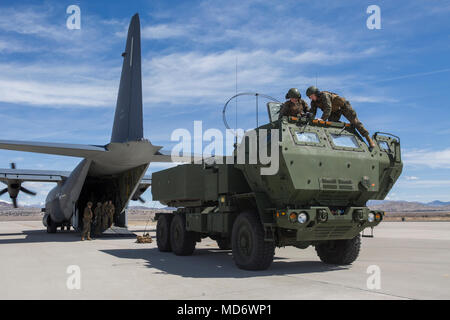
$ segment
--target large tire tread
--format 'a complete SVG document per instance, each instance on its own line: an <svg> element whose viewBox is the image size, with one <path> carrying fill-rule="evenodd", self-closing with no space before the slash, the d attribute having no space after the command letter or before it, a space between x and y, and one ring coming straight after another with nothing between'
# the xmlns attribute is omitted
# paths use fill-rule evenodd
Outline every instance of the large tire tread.
<svg viewBox="0 0 450 320"><path fill-rule="evenodd" d="M359 254L361 245L361 239L360 234L354 238L347 240L334 240L334 248L330 248L329 242L317 245L315 249L318 255L322 262L329 264L344 265L349 265L353 263L357 258Z"/></svg>
<svg viewBox="0 0 450 320"><path fill-rule="evenodd" d="M275 250L275 246L273 242L268 242L264 241L264 231L259 218L256 213L250 212L242 212L237 218L233 225L232 238L232 243L233 257L237 266L242 269L247 270L264 270L268 269L273 261ZM252 231L253 241L255 248L250 259L246 261L241 257L238 246L239 240L237 237L237 233L241 224L246 224L250 225Z"/></svg>
<svg viewBox="0 0 450 320"><path fill-rule="evenodd" d="M171 224L170 233L170 240L173 253L180 256L185 256L192 255L195 249L196 243L196 237L194 232L188 231L186 229L186 217L182 214L176 214L173 219ZM176 241L175 237L176 227L180 233L180 238L178 242Z"/></svg>
<svg viewBox="0 0 450 320"><path fill-rule="evenodd" d="M160 252L171 252L172 250L170 240L170 229L172 217L170 217L167 215L160 215L157 222L157 232L156 230L157 236L157 246Z"/></svg>

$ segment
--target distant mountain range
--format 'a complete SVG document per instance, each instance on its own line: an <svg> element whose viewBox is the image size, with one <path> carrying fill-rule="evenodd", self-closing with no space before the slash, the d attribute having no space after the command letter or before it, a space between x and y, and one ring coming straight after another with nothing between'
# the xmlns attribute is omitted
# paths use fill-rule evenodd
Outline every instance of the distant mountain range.
<svg viewBox="0 0 450 320"><path fill-rule="evenodd" d="M389 212L418 212L441 211L445 211L450 212L450 202L445 202L437 200L430 202L425 203L417 202L401 201L379 200L370 200L367 205L372 209L377 210L381 210ZM159 208L140 206L130 206L129 209L134 210L176 210L176 208L167 207ZM0 209L9 209L13 208L12 204L2 200L0 200ZM40 208L43 206L39 204L33 204L19 207L26 208Z"/></svg>
<svg viewBox="0 0 450 320"><path fill-rule="evenodd" d="M416 202L400 201L378 200L372 200L368 202L368 206L372 209L379 210L383 210L389 212L418 212L441 211L446 211L450 212L450 202L444 202L436 200L431 202L426 203Z"/></svg>

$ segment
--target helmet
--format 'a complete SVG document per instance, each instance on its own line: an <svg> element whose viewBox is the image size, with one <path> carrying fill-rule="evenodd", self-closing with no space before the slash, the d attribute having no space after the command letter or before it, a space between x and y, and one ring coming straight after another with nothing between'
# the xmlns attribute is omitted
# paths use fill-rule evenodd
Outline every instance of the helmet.
<svg viewBox="0 0 450 320"><path fill-rule="evenodd" d="M307 89L306 94L309 98L312 94L318 94L320 92L318 88L314 86L311 86Z"/></svg>
<svg viewBox="0 0 450 320"><path fill-rule="evenodd" d="M296 88L291 88L286 95L286 99L295 98L299 99L300 97L301 99L301 95L298 89Z"/></svg>

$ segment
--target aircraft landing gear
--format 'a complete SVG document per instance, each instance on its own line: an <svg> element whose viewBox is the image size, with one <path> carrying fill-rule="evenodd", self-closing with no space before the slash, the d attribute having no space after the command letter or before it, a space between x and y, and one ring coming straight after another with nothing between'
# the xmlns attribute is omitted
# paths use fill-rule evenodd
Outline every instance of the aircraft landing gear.
<svg viewBox="0 0 450 320"><path fill-rule="evenodd" d="M57 225L52 220L49 216L48 218L47 223L47 233L56 233L57 231Z"/></svg>

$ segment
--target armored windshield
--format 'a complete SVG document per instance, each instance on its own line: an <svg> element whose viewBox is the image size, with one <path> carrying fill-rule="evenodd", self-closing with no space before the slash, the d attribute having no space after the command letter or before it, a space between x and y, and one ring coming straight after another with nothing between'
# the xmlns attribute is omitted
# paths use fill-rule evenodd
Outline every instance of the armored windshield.
<svg viewBox="0 0 450 320"><path fill-rule="evenodd" d="M295 132L296 136L299 142L318 143L320 142L317 134L312 132Z"/></svg>
<svg viewBox="0 0 450 320"><path fill-rule="evenodd" d="M332 140L333 140L333 144L338 147L357 148L359 148L359 145L355 137L354 136L346 135L331 134Z"/></svg>

